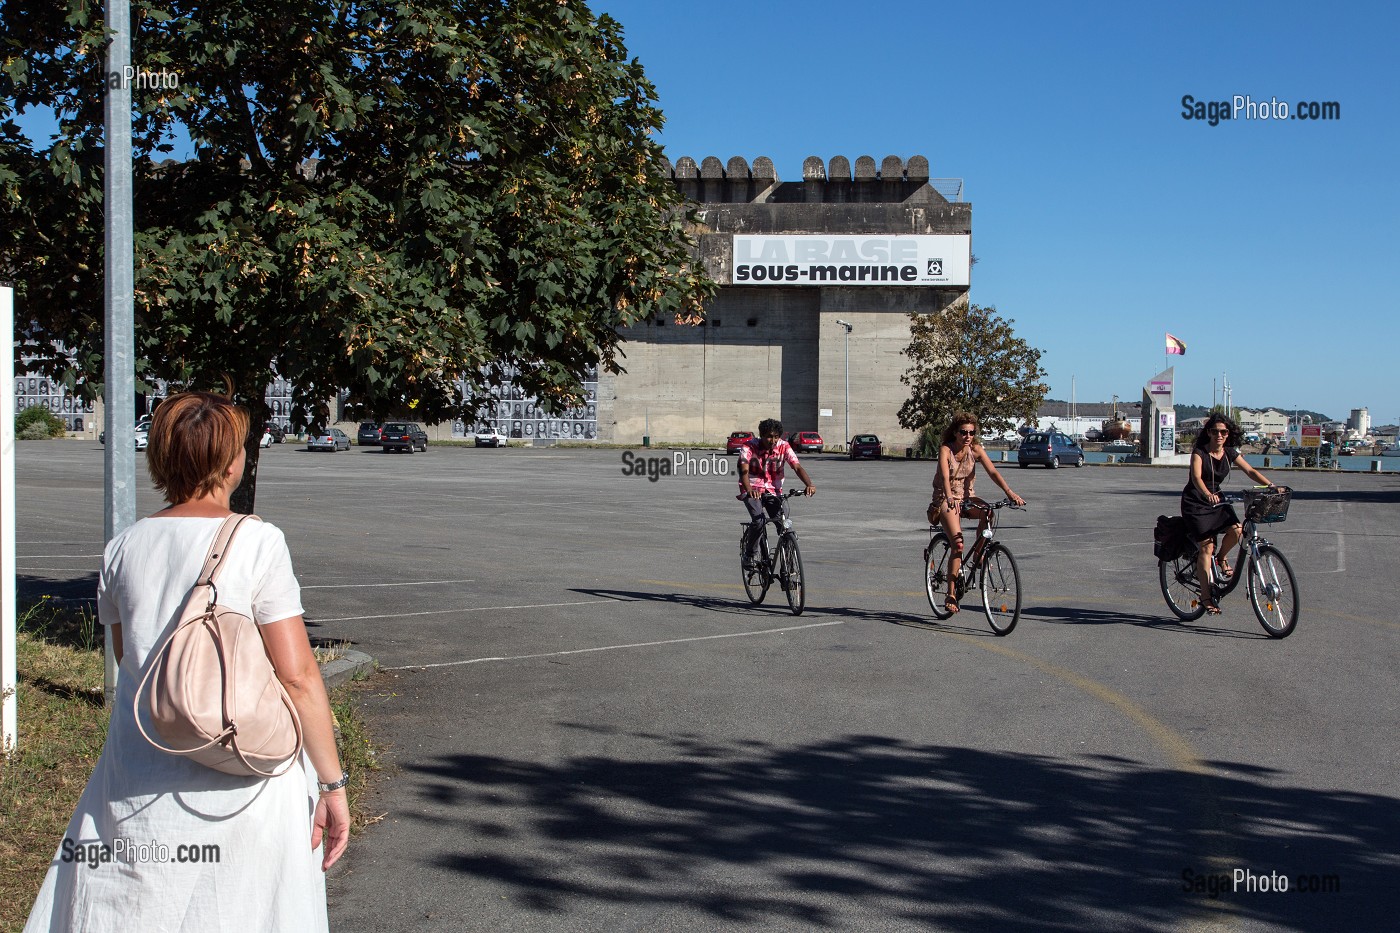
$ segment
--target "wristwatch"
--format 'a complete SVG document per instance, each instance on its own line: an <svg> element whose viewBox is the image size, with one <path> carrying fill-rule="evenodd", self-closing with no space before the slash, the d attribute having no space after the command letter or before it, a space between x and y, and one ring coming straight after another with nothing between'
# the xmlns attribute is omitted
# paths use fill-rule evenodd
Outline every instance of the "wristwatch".
<svg viewBox="0 0 1400 933"><path fill-rule="evenodd" d="M343 771L341 777L335 781L328 783L317 781L318 790L322 793L326 793L334 791L346 786L350 779L349 771Z"/></svg>

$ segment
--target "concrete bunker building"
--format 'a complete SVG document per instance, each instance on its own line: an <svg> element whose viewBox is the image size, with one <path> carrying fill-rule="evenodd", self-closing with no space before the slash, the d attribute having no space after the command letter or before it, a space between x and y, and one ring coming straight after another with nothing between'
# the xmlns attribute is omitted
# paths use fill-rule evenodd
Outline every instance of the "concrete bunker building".
<svg viewBox="0 0 1400 933"><path fill-rule="evenodd" d="M878 167L869 155L854 160L806 158L801 182L780 182L769 158L720 160L712 155L698 165L689 156L662 167L696 208L699 260L721 286L701 326L687 326L656 319L623 330L623 375L598 374L598 435L602 441L637 444L645 434L658 443L718 443L736 429L754 430L761 417L780 417L787 431L820 430L828 445L845 445L847 416L851 433L876 433L888 446L907 446L914 435L898 425L897 412L910 393L899 379L908 368L909 312L934 314L967 297L970 284L971 204L960 201L961 181L931 183L927 158L887 156ZM850 410L846 411L848 339Z"/></svg>

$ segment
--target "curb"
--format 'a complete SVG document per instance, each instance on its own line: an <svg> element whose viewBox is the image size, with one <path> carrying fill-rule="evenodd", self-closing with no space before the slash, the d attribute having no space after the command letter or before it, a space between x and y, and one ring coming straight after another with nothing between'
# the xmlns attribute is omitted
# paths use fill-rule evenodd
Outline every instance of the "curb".
<svg viewBox="0 0 1400 933"><path fill-rule="evenodd" d="M320 666L320 672L328 690L374 671L377 665L373 658L361 652L348 650L341 657Z"/></svg>

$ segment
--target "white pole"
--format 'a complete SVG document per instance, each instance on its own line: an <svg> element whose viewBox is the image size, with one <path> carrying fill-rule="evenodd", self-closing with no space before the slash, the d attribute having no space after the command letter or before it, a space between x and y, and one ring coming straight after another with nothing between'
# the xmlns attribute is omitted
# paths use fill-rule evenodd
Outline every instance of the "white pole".
<svg viewBox="0 0 1400 933"><path fill-rule="evenodd" d="M849 353L849 340L851 328L848 325L845 331L845 398L844 402L845 424L845 430L846 440L848 445L851 438L849 416L850 384Z"/></svg>
<svg viewBox="0 0 1400 933"><path fill-rule="evenodd" d="M850 334L853 329L853 324L839 319L834 322L844 328L845 336L845 389L844 412L846 443L848 450L851 437L849 416L850 384L849 351L849 340Z"/></svg>
<svg viewBox="0 0 1400 933"><path fill-rule="evenodd" d="M134 270L132 169L131 150L131 88L126 78L131 58L131 21L129 0L106 0L106 20L112 36L107 52L108 88L105 105L105 163L104 200L106 221L105 280L105 339L104 386L106 443L104 453L104 541L109 541L135 522L135 481ZM104 693L109 706L115 699L116 663L109 631L106 627Z"/></svg>
<svg viewBox="0 0 1400 933"><path fill-rule="evenodd" d="M14 335L13 289L0 286L0 329L5 335L6 350L0 356L0 698L0 756L7 755L17 747L16 585L15 562L15 458Z"/></svg>

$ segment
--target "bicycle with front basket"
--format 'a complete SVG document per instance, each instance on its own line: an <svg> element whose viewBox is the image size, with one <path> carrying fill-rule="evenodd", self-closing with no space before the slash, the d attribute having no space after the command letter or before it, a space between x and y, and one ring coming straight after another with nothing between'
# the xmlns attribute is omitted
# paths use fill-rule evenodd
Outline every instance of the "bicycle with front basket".
<svg viewBox="0 0 1400 933"><path fill-rule="evenodd" d="M1287 486L1246 489L1243 494L1222 494L1221 502L1243 503L1245 507L1242 536L1231 576L1220 579L1212 562L1209 582L1217 605L1224 596L1232 592L1242 578L1247 578L1247 592L1256 617L1270 638L1285 638L1293 632L1299 616L1298 587L1291 565L1279 549L1259 535L1258 525L1286 521L1292 490ZM1167 605L1180 620L1193 622L1207 612L1197 568L1198 547L1196 542L1188 540L1186 550L1171 560L1159 560L1159 582Z"/></svg>
<svg viewBox="0 0 1400 933"><path fill-rule="evenodd" d="M764 513L758 541L758 557L752 567L741 566L741 574L746 593L751 604L758 605L763 602L771 585L776 581L786 596L791 612L795 615L801 615L805 607L805 588L802 562L796 534L789 516L785 500L803 494L803 490L792 490L784 495L764 494L761 500L764 504ZM775 546L770 549L767 529L770 522L778 527L778 535ZM770 515L769 505L775 501L781 503L777 517ZM744 522L745 536L753 532L751 522Z"/></svg>
<svg viewBox="0 0 1400 933"><path fill-rule="evenodd" d="M1009 634L1019 621L1022 605L1021 583L1016 563L1009 549L994 538L999 522L999 510L1005 507L1020 508L1007 498L994 502L964 503L963 510L974 504L989 511L987 527L962 561L961 571L954 581L954 598L960 602L966 591L975 586L980 589L983 608L992 631L1000 637ZM926 591L935 619L944 620L954 614L944 606L955 548L941 525L930 525L930 542L924 553Z"/></svg>

